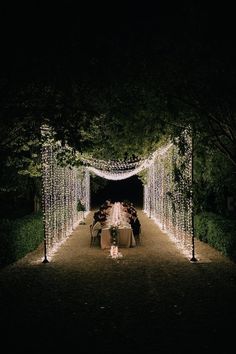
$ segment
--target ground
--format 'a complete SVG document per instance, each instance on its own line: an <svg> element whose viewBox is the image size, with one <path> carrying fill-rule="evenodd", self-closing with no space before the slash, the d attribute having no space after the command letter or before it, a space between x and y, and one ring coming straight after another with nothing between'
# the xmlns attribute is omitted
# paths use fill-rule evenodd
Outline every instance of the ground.
<svg viewBox="0 0 236 354"><path fill-rule="evenodd" d="M93 213L86 216L85 225L79 225L49 260L49 263L43 263L43 245L19 261L5 268L0 271L0 301L2 346L7 345L6 353L23 351L31 353L48 352L65 349L69 352L88 353L93 350L99 353L109 353L116 352L133 353L141 349L147 353L195 352L207 353L216 347L220 353L230 353L229 345L234 344L234 325L236 317L236 264L232 262L208 245L195 239L195 253L198 262L190 262L190 255L183 252L146 214L139 209L138 213L142 226L142 238L141 245L127 249L120 249L123 256L120 260L110 259L108 250L100 250L99 245L89 248L90 239L89 228Z"/></svg>

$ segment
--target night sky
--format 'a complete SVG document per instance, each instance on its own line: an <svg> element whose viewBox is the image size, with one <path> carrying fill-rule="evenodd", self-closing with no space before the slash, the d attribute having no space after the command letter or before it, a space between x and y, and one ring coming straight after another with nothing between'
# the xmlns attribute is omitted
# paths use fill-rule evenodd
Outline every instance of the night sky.
<svg viewBox="0 0 236 354"><path fill-rule="evenodd" d="M106 199L110 198L113 202L118 201L128 200L133 203L137 207L143 207L143 186L140 180L136 175L131 177L124 180L114 181L111 180L106 183L105 187L96 193L91 193L91 207L94 208L104 203Z"/></svg>
<svg viewBox="0 0 236 354"><path fill-rule="evenodd" d="M6 77L10 86L19 85L25 82L36 82L42 80L48 83L58 81L66 90L66 83L69 78L94 84L98 89L100 84L104 86L117 82L121 85L125 85L126 80L132 81L132 77L136 78L140 68L146 66L150 78L155 65L161 67L165 59L173 61L178 58L178 65L184 65L188 62L191 71L201 62L205 62L210 56L218 61L224 61L227 69L236 62L232 60L235 49L235 14L229 1L218 4L214 2L184 1L176 2L156 1L152 2L111 2L102 6L102 2L81 4L57 3L51 6L46 2L30 3L23 7L22 3L6 6L1 9L0 31L1 55L1 82L3 89ZM142 190L137 182L137 188L142 196ZM116 187L117 195L121 188ZM124 182L129 186L129 181Z"/></svg>
<svg viewBox="0 0 236 354"><path fill-rule="evenodd" d="M224 7L214 2L194 2L184 1L168 3L155 1L154 3L122 2L110 3L103 6L101 2L97 4L75 5L58 3L53 7L45 3L33 4L22 7L21 3L12 7L8 6L1 10L1 47L2 71L21 79L43 77L48 78L52 75L62 75L64 70L80 75L93 63L101 71L96 73L102 80L102 75L109 76L109 71L115 68L116 60L124 63L130 60L134 61L148 56L152 60L151 56L155 54L161 42L166 44L166 49L172 57L181 49L181 43L191 45L191 42L199 41L207 46L214 46L221 50L226 46L232 50L231 41L234 37L234 12L229 4L224 1Z"/></svg>

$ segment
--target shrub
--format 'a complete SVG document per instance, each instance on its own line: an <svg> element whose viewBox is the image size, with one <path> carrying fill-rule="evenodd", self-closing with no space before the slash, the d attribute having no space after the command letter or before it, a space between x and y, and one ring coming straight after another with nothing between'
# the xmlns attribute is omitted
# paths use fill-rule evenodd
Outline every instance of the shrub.
<svg viewBox="0 0 236 354"><path fill-rule="evenodd" d="M195 225L195 232L197 237L202 241L207 243L207 225L205 213L201 213L203 214L197 215L195 217L195 221L194 219Z"/></svg>
<svg viewBox="0 0 236 354"><path fill-rule="evenodd" d="M208 212L210 213L204 212L206 213L199 214L195 216L195 233L196 237L200 239L201 241L209 243L213 247L221 252L226 256L235 261L236 261L236 222L231 219L227 219L221 216Z"/></svg>
<svg viewBox="0 0 236 354"><path fill-rule="evenodd" d="M4 219L0 220L0 266L4 266L11 263L16 261L23 257L28 253L36 249L43 240L43 220L41 212L36 214L32 214L18 219L12 220Z"/></svg>

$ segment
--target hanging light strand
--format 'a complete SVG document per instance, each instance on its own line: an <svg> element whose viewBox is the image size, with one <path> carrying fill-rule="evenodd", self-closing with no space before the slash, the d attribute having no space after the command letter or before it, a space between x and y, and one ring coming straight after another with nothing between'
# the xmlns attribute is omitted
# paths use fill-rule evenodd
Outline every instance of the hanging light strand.
<svg viewBox="0 0 236 354"><path fill-rule="evenodd" d="M69 235L77 224L80 216L77 210L77 204L79 200L85 207L86 211L90 211L90 174L93 173L103 178L111 180L122 180L137 174L143 170L147 170L147 181L144 187L144 211L160 225L161 229L167 232L180 247L185 248L186 252L191 252L191 237L193 236L192 213L193 204L192 199L192 154L191 133L186 130L181 137L185 147L184 152L180 152L178 144L170 143L158 149L146 159L126 162L120 161L108 161L89 158L82 159L83 166L78 167L58 165L57 155L64 149L60 143L54 140L54 133L46 126L42 126L42 154L43 202L45 237L45 247L48 252L52 250Z"/></svg>
<svg viewBox="0 0 236 354"><path fill-rule="evenodd" d="M192 155L191 132L185 129L181 138L184 143L184 150L180 152L178 144L171 144L168 148L162 150L162 153L155 152L152 163L147 169L147 182L144 187L144 211L160 225L161 229L168 233L178 246L189 256L192 251L193 230L192 219L192 210L193 206L192 197Z"/></svg>
<svg viewBox="0 0 236 354"><path fill-rule="evenodd" d="M89 173L84 166L78 168L70 166L61 166L57 160L58 153L63 147L55 141L51 130L46 126L41 126L42 144L41 152L42 162L42 198L43 210L44 232L44 261L46 261L56 250L63 241L71 234L73 230L78 224L82 217L81 213L78 213L77 208L78 201L84 204L86 211L89 211L90 205L90 192Z"/></svg>

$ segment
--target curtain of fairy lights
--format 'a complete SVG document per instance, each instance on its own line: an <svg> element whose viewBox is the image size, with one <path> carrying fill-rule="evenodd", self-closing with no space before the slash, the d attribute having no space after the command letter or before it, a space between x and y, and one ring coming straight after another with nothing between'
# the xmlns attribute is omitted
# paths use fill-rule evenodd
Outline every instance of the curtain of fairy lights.
<svg viewBox="0 0 236 354"><path fill-rule="evenodd" d="M170 143L156 151L147 158L143 160L139 160L135 162L130 161L126 163L122 163L113 161L109 161L105 162L101 160L94 160L90 159L90 161L84 159L83 162L88 166L88 170L93 173L103 178L110 180L121 180L129 178L134 175L135 175L151 166L155 160L157 154L164 154L168 150L172 143Z"/></svg>
<svg viewBox="0 0 236 354"><path fill-rule="evenodd" d="M125 163L118 161L107 161L91 159L81 159L85 166L80 168L59 166L57 162L57 153L62 148L59 142L54 142L52 131L47 128L42 128L42 134L43 138L42 151L43 181L43 199L46 248L51 249L59 242L71 233L78 220L77 204L79 200L85 206L86 211L90 211L90 171L106 179L117 180L125 179L144 170L147 170L147 182L144 186L144 211L159 223L162 229L168 233L180 247L188 252L193 249L192 179L192 144L191 135L187 130L181 135L176 143L170 143L154 152L150 157L144 160L132 161Z"/></svg>
<svg viewBox="0 0 236 354"><path fill-rule="evenodd" d="M85 167L79 170L75 167L58 165L57 154L62 148L59 142L54 141L51 131L46 127L42 127L42 149L41 153L42 157L42 197L44 220L44 231L45 253L45 257L55 250L58 245L68 236L72 233L73 229L79 223L81 216L77 209L77 204L79 200L85 205L86 211L88 211L90 206L90 194L89 171L85 171Z"/></svg>
<svg viewBox="0 0 236 354"><path fill-rule="evenodd" d="M157 150L153 164L147 168L147 182L144 187L144 211L160 225L161 229L166 231L170 235L180 248L182 248L189 255L192 251L193 228L192 221L192 212L193 207L192 198L192 143L191 136L186 130L181 137L181 144L175 144L169 145L168 149L159 154Z"/></svg>
<svg viewBox="0 0 236 354"><path fill-rule="evenodd" d="M81 167L77 170L78 175L77 182L77 196L80 201L85 207L86 211L89 211L90 209L90 174L88 169L83 167Z"/></svg>

